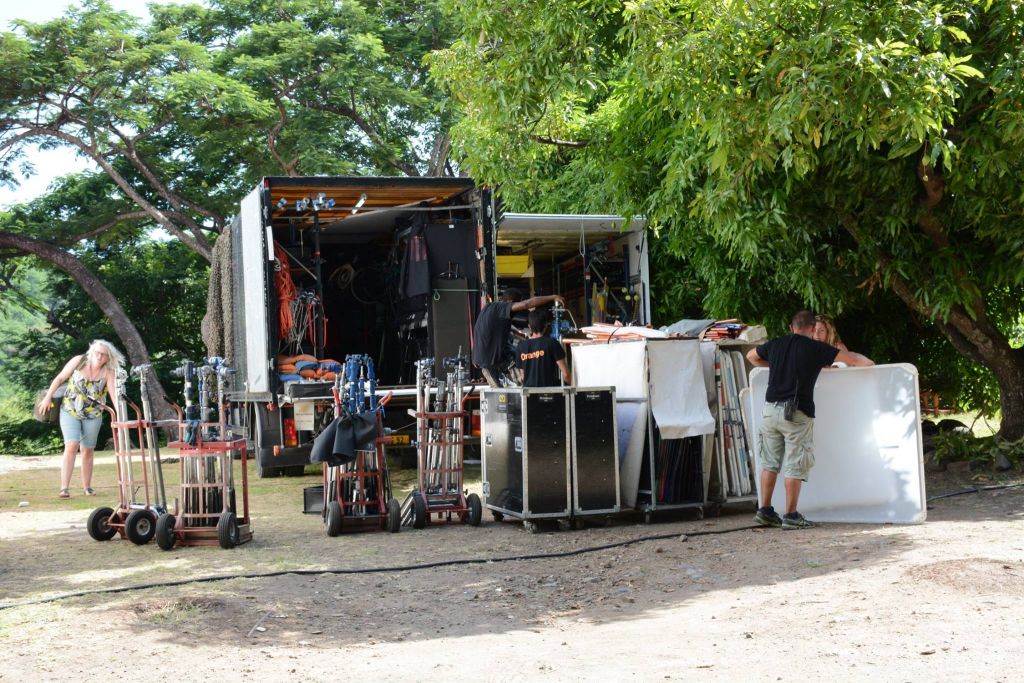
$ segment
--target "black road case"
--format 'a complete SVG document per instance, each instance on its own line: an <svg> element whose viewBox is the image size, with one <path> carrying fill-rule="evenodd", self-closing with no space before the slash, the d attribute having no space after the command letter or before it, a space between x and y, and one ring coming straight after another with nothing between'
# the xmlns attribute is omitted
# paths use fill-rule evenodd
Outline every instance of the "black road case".
<svg viewBox="0 0 1024 683"><path fill-rule="evenodd" d="M573 515L579 516L620 512L620 487L615 392L613 387L596 388L576 388L571 390L572 400L572 439Z"/></svg>
<svg viewBox="0 0 1024 683"><path fill-rule="evenodd" d="M569 518L571 514L571 473L570 392L560 388L508 388L484 390L481 400L482 430L482 478L485 506L494 513L496 519L508 516L524 520L547 518Z"/></svg>

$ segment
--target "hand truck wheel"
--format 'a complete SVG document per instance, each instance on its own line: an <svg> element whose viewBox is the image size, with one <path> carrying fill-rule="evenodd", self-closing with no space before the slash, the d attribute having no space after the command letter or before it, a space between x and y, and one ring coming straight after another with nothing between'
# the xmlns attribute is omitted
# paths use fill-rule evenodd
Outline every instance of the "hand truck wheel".
<svg viewBox="0 0 1024 683"><path fill-rule="evenodd" d="M418 491L412 491L413 511L413 526L417 529L422 529L426 527L428 514L426 502L422 494Z"/></svg>
<svg viewBox="0 0 1024 683"><path fill-rule="evenodd" d="M467 503L469 508L468 523L472 526L476 527L480 525L482 516L482 504L478 495L474 493L467 496Z"/></svg>
<svg viewBox="0 0 1024 683"><path fill-rule="evenodd" d="M171 513L164 513L159 516L156 523L155 538L157 545L163 550L171 550L174 546L177 540L175 528L176 519Z"/></svg>
<svg viewBox="0 0 1024 683"><path fill-rule="evenodd" d="M504 518L504 514L496 511L491 511L492 519L496 522L502 522Z"/></svg>
<svg viewBox="0 0 1024 683"><path fill-rule="evenodd" d="M110 517L114 514L114 509L107 507L101 507L93 510L88 519L87 525L88 533L94 540L101 541L109 540L117 533L116 529L109 526Z"/></svg>
<svg viewBox="0 0 1024 683"><path fill-rule="evenodd" d="M397 500L392 498L388 501L387 508L387 515L386 530L393 533L399 532L401 528L401 506Z"/></svg>
<svg viewBox="0 0 1024 683"><path fill-rule="evenodd" d="M126 519L125 524L125 534L130 541L137 545L144 545L150 541L153 537L155 532L155 521L153 512L146 509L138 509L131 512Z"/></svg>
<svg viewBox="0 0 1024 683"><path fill-rule="evenodd" d="M328 536L333 537L340 535L343 523L341 506L337 500L332 500L328 502L325 514L325 522L326 532Z"/></svg>
<svg viewBox="0 0 1024 683"><path fill-rule="evenodd" d="M233 511L229 510L222 512L218 520L217 529L217 535L220 546L225 549L230 549L236 546L239 541L239 531L236 517Z"/></svg>

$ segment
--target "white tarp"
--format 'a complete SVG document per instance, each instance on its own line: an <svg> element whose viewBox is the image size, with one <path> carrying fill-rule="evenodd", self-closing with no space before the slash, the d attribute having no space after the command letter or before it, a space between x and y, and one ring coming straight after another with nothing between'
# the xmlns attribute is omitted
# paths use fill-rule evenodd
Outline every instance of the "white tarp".
<svg viewBox="0 0 1024 683"><path fill-rule="evenodd" d="M712 433L715 431L715 420L709 409L699 340L668 340L664 341L652 341L647 345L649 370L651 381L651 407L662 438L675 439Z"/></svg>
<svg viewBox="0 0 1024 683"><path fill-rule="evenodd" d="M636 341L588 344L571 345L574 384L579 387L614 386L616 391L620 465L620 490L622 504L628 508L636 505L649 413L653 406L655 419L665 438L678 438L715 432L715 421L709 409L701 346L697 340L640 340Z"/></svg>
<svg viewBox="0 0 1024 683"><path fill-rule="evenodd" d="M825 369L815 387L814 466L800 496L799 509L811 521L862 523L920 523L926 519L926 506L917 369L910 364L894 364L862 368ZM756 368L751 372L747 411L751 419L755 453L759 447L759 432L768 378L767 368ZM784 509L785 497L781 477L773 496L773 505L779 510Z"/></svg>

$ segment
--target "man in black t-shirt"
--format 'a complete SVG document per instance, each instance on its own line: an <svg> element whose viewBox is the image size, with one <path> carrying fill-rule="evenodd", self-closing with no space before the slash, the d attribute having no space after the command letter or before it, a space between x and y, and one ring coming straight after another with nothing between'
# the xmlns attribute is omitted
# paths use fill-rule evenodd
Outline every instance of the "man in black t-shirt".
<svg viewBox="0 0 1024 683"><path fill-rule="evenodd" d="M510 344L510 337L512 322L512 313L525 311L557 301L564 305L563 298L557 295L539 296L522 301L522 293L514 289L508 289L501 299L486 306L479 315L473 330L473 352L472 357L474 364L481 368L485 378L491 387L500 387L501 368L511 360L512 350Z"/></svg>
<svg viewBox="0 0 1024 683"><path fill-rule="evenodd" d="M518 344L515 355L517 366L523 370L524 376L523 387L547 387L559 385L559 372L566 385L571 385L571 377L565 358L565 353L560 342L546 334L549 322L549 315L547 310L534 309L529 315L530 338L522 341Z"/></svg>
<svg viewBox="0 0 1024 683"><path fill-rule="evenodd" d="M852 366L871 366L874 362L863 355L838 349L813 339L816 318L810 311L803 310L794 315L790 327L792 334L772 340L747 352L747 358L754 366L769 367L769 378L760 436L761 484L762 504L754 518L760 525L792 529L814 526L798 512L797 507L801 487L814 463L813 444L813 421L815 413L813 398L814 386L821 370L836 361ZM779 472L783 473L786 498L786 514L780 518L771 503Z"/></svg>

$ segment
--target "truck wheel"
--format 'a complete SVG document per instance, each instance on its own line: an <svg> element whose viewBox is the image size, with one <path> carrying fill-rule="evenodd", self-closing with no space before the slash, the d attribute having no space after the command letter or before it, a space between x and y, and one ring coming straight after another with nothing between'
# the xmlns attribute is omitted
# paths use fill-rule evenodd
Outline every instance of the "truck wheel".
<svg viewBox="0 0 1024 683"><path fill-rule="evenodd" d="M264 466L259 455L256 456L257 472L257 476L260 478L274 478L280 476L282 473L282 468L274 467Z"/></svg>

